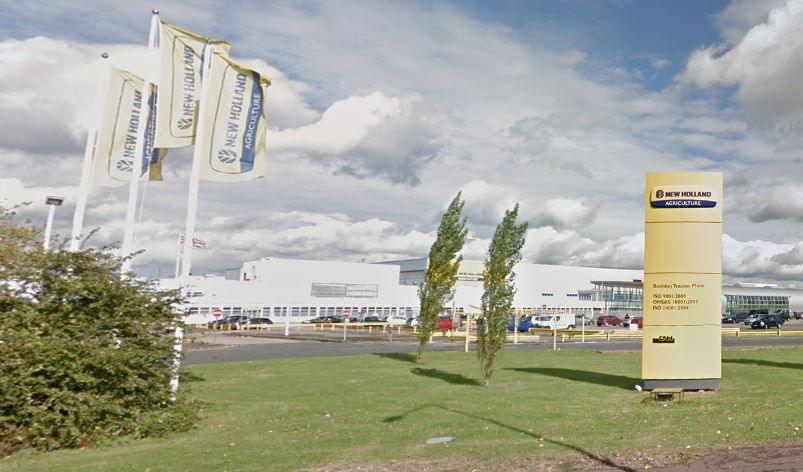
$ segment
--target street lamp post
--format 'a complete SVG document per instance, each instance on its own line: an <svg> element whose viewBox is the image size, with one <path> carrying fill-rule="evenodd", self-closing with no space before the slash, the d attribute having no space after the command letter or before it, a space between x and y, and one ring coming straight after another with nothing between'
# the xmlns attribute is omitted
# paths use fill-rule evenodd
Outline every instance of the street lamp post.
<svg viewBox="0 0 803 472"><path fill-rule="evenodd" d="M55 210L55 207L63 205L64 198L55 196L47 196L45 203L49 207L48 212L47 220L45 229L43 247L46 251L49 249Z"/></svg>

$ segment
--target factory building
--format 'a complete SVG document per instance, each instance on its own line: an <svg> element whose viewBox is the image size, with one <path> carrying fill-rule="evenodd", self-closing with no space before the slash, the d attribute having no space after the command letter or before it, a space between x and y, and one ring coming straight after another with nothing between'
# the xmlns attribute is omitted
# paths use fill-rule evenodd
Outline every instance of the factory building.
<svg viewBox="0 0 803 472"><path fill-rule="evenodd" d="M427 262L426 258L376 263L362 263L264 258L243 264L237 281L218 276L192 276L186 279L161 279L158 286L167 289L181 288L187 296L186 319L187 323L200 323L215 320L215 312L223 316L238 314L271 318L275 322L300 322L324 315L338 315L346 311L352 316L374 315L399 322L418 315L417 286L423 281ZM643 271L637 270L598 268L521 263L515 268L517 291L514 301L514 309L529 313L574 313L593 318L603 314L640 316L641 312ZM782 309L803 310L803 290L779 288L775 286L738 285L723 287L723 312L733 313L755 309ZM462 313L477 312L482 295L483 261L464 260L459 268L453 305L454 310Z"/></svg>

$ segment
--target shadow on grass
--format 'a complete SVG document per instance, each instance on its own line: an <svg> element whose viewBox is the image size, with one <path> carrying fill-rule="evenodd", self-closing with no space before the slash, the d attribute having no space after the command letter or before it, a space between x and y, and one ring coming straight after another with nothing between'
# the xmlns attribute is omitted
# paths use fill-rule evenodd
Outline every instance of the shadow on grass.
<svg viewBox="0 0 803 472"><path fill-rule="evenodd" d="M439 369L425 369L416 367L411 370L413 374L432 378L439 379L452 384L459 385L482 386L481 382L475 379L467 377L461 374L447 372Z"/></svg>
<svg viewBox="0 0 803 472"><path fill-rule="evenodd" d="M376 356L404 362L415 363L416 361L416 355L413 353L375 353Z"/></svg>
<svg viewBox="0 0 803 472"><path fill-rule="evenodd" d="M569 380L631 390L641 380L625 376L588 371L562 368L545 368L533 367L531 368L507 368L506 370L551 376Z"/></svg>
<svg viewBox="0 0 803 472"><path fill-rule="evenodd" d="M446 407L436 404L426 404L403 413L399 415L392 416L382 419L386 423L394 423L403 420L409 416L426 409L435 409L455 414L489 423L505 429L531 437L539 441L547 442L579 453L587 458L605 466L628 472L635 472L635 469L625 466L616 463L609 458L595 454L572 444L562 441L551 439L544 435L507 424L497 420L472 413Z"/></svg>
<svg viewBox="0 0 803 472"><path fill-rule="evenodd" d="M724 363L754 365L770 367L786 368L790 369L803 370L803 364L795 363L772 361L763 360L755 359L748 359L738 358L736 359L722 359L723 364Z"/></svg>

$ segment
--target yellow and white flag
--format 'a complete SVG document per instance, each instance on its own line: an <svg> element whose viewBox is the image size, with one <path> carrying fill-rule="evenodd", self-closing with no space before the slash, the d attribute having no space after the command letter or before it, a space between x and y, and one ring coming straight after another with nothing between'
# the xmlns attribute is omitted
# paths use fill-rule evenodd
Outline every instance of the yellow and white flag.
<svg viewBox="0 0 803 472"><path fill-rule="evenodd" d="M266 87L270 85L270 79L238 64L223 54L213 53L207 80L199 124L199 138L197 144L201 157L200 179L206 180L235 182L255 179L265 176L267 167L266 144L265 146L267 123L264 100Z"/></svg>
<svg viewBox="0 0 803 472"><path fill-rule="evenodd" d="M111 69L108 89L104 105L102 118L98 129L94 154L93 185L98 186L122 186L130 181L132 166L136 163L140 169L140 177L149 171L149 180L161 180L161 162L165 154L165 149L154 149L154 137L157 94L156 87L152 85L147 101L143 101L142 93L143 79L130 72L118 69ZM138 159L136 155L140 126L146 126L141 154Z"/></svg>
<svg viewBox="0 0 803 472"><path fill-rule="evenodd" d="M160 29L160 88L157 104L159 111L156 121L156 148L170 148L192 145L195 139L197 115L197 104L200 97L201 74L200 76L203 49L208 38L162 21ZM214 40L210 43L214 51L227 54L230 46L227 42Z"/></svg>

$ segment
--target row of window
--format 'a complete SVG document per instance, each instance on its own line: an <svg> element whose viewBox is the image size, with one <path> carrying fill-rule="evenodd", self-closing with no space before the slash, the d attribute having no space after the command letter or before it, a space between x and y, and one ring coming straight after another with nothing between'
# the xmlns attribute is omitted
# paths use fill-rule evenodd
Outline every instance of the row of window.
<svg viewBox="0 0 803 472"><path fill-rule="evenodd" d="M360 316L403 317L408 318L418 316L419 309L415 307L375 307L371 306L367 307L332 306L320 307L294 306L280 306L246 307L233 306L215 307L204 306L202 307L191 307L186 310L186 315L213 315L216 308L220 310L221 316L242 315L272 317L278 318L291 317L308 318L320 316L332 316L343 315L344 311L348 311L350 316Z"/></svg>

